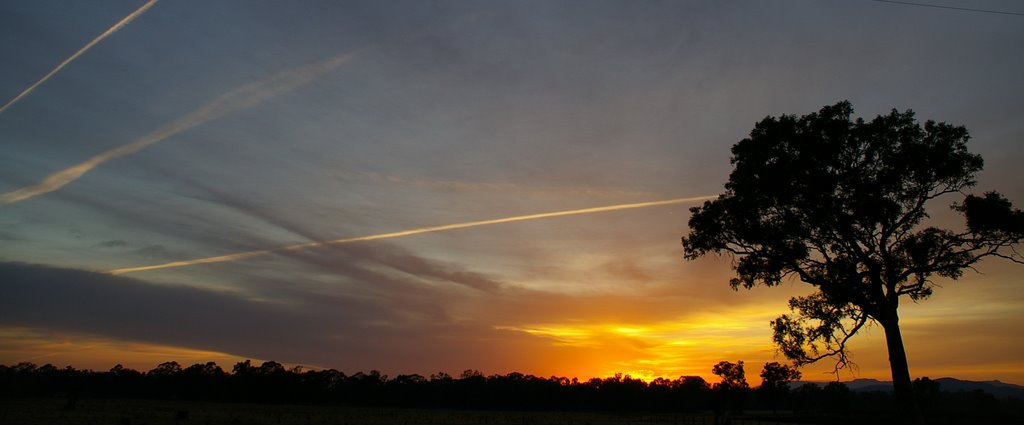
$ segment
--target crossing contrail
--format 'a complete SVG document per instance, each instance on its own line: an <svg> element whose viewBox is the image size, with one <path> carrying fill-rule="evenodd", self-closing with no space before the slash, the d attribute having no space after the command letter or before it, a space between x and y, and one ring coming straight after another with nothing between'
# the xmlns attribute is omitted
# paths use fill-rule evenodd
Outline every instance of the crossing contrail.
<svg viewBox="0 0 1024 425"><path fill-rule="evenodd" d="M83 162L51 174L38 183L0 195L0 204L10 204L26 200L39 195L54 191L81 177L85 173L105 162L134 153L148 146L187 130L237 111L248 109L314 80L334 69L350 59L355 53L339 54L325 61L290 69L264 80L242 85L222 95L199 108L145 135L133 142L102 152Z"/></svg>
<svg viewBox="0 0 1024 425"><path fill-rule="evenodd" d="M159 0L150 0L133 12L102 33L62 62L36 82L3 105L0 109L1 114L12 105L30 93L70 63L101 41L119 30L139 16L155 4Z"/></svg>
<svg viewBox="0 0 1024 425"><path fill-rule="evenodd" d="M365 241L396 238L420 234L523 221L624 210L693 202L714 199L717 195L701 196L626 204L542 213L434 226L379 234L292 245L271 249L250 251L211 257L179 261L153 265L114 269L106 272L115 275L155 270L234 261L280 252L297 251L332 245L337 245Z"/></svg>

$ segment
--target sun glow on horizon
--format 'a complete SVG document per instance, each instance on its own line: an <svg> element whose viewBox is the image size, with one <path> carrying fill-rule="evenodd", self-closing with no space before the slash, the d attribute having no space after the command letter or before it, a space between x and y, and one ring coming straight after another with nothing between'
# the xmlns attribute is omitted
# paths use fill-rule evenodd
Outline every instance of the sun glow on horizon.
<svg viewBox="0 0 1024 425"><path fill-rule="evenodd" d="M580 368L573 373L580 376L609 377L618 374L626 375L649 382L656 378L676 379L681 376L700 376L712 383L718 379L710 373L711 366L721 360L765 361L774 361L774 348L771 344L767 322L779 312L768 308L756 309L752 308L729 314L704 314L692 317L681 317L668 321L644 323L608 322L500 326L495 329L520 332L547 340L550 346L573 349L575 354L590 353L594 356L584 366L572 359L553 359L557 363Z"/></svg>
<svg viewBox="0 0 1024 425"><path fill-rule="evenodd" d="M72 333L57 333L24 328L0 328L0 341L5 342L0 347L0 364L15 364L21 362L30 362L40 365L50 363L57 367L70 366L80 369L106 370L118 364L130 369L146 371L164 362L175 361L185 367L197 363L214 362L229 372L233 364L246 359L246 357L222 352L152 343L117 339Z"/></svg>

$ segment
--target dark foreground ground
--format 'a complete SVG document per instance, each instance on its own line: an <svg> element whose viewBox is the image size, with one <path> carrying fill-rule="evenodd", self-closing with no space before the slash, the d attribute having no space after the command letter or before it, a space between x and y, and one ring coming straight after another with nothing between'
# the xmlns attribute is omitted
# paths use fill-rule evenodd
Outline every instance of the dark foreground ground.
<svg viewBox="0 0 1024 425"><path fill-rule="evenodd" d="M273 405L151 400L124 400L104 399L80 400L73 409L66 409L66 399L0 399L0 425L48 424L89 425L93 424L134 425L236 424L263 425L307 424L316 425L572 425L696 425L711 424L714 417L701 415L647 414L605 414L574 412L516 412L347 407L328 406Z"/></svg>
<svg viewBox="0 0 1024 425"><path fill-rule="evenodd" d="M127 399L81 399L70 409L65 398L0 398L0 425L42 424L93 425L200 425L204 424L271 425L305 424L318 425L711 425L715 423L713 413L621 413L480 411L285 405ZM781 412L777 417L768 412L747 412L743 414L732 413L720 423L736 425L843 424L882 424L903 422L884 415L834 415L794 417ZM1006 417L946 416L929 418L928 424L1020 424L1020 416Z"/></svg>

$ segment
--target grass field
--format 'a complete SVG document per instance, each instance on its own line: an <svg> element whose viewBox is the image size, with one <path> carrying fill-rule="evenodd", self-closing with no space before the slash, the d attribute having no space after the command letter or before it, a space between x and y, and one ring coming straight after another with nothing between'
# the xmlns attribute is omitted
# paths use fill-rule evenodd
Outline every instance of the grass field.
<svg viewBox="0 0 1024 425"><path fill-rule="evenodd" d="M0 425L54 424L59 425L209 425L218 424L241 425L281 425L298 424L321 425L714 425L712 413L626 413L481 411L348 407L313 405L279 405L131 399L82 399L71 409L67 408L67 400L62 398L31 399L27 398L0 398ZM811 417L773 416L768 412L748 411L744 414L729 414L728 425L800 425L823 424L838 425L903 423L891 414L837 414ZM1021 424L1019 413L1008 415L979 415L969 413L953 415L929 415L926 422L934 425L987 424Z"/></svg>
<svg viewBox="0 0 1024 425"><path fill-rule="evenodd" d="M326 425L710 425L714 421L710 415L659 414L606 414L579 412L525 412L469 411L318 406L238 404L180 401L104 399L85 399L78 401L74 409L67 409L66 399L0 399L0 424L9 425L50 424L85 425L177 425L196 424L278 425L297 424ZM776 421L769 421L734 417L731 423L735 425L775 425Z"/></svg>

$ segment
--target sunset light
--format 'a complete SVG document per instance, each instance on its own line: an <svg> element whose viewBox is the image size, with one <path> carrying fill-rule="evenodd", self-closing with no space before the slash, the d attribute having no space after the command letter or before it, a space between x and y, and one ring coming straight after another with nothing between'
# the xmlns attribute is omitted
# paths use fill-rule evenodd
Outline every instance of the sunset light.
<svg viewBox="0 0 1024 425"><path fill-rule="evenodd" d="M0 365L88 369L105 373L118 364L144 374L162 364L245 370L245 361L278 371L334 371L347 377L422 382L512 376L558 378L552 387L618 376L681 386L680 376L720 383L715 364L743 361L750 389L759 387L764 364L800 365L801 381L878 379L903 397L921 376L1024 385L1024 263L1018 222L1024 217L1024 101L1024 5L1003 1L934 1L936 7L877 1L370 1L201 1L114 0L66 2L0 1L0 340ZM822 356L847 343L848 358Z"/></svg>

